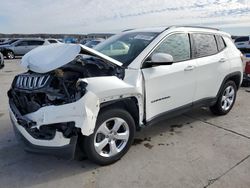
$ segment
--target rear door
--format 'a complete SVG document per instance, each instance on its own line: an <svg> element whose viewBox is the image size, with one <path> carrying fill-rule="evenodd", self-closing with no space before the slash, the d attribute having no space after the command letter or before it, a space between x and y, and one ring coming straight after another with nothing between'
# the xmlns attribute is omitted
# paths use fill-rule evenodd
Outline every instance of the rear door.
<svg viewBox="0 0 250 188"><path fill-rule="evenodd" d="M186 33L175 33L166 37L166 39L157 47L150 56L151 56L155 53L165 53L169 54L173 56L174 62L172 65L162 65L153 67L143 68L142 71L144 76L145 82L146 111L146 117L147 121L149 121L158 115L162 113L170 111L178 108L183 107L191 106L192 104L196 86L196 78L194 72L196 65L195 60L191 60L190 45L189 35ZM146 65L147 61L143 64Z"/></svg>
<svg viewBox="0 0 250 188"><path fill-rule="evenodd" d="M229 71L230 67L230 63L226 53L226 46L224 41L222 37L211 34L201 33L191 33L192 38L193 56L196 60L197 66L196 71L197 83L197 87L194 100L197 101L208 98L214 98L218 92L222 82L226 75Z"/></svg>

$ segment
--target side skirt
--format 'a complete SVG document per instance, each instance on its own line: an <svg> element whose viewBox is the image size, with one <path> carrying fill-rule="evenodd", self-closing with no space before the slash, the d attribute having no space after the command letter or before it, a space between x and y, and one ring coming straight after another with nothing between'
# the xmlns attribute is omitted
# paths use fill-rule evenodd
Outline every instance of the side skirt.
<svg viewBox="0 0 250 188"><path fill-rule="evenodd" d="M215 104L217 100L217 98L205 98L183 106L177 108L166 112L160 113L162 114L157 115L145 122L144 126L150 126L155 124L161 121L177 116L192 110L193 109L201 107L211 106Z"/></svg>

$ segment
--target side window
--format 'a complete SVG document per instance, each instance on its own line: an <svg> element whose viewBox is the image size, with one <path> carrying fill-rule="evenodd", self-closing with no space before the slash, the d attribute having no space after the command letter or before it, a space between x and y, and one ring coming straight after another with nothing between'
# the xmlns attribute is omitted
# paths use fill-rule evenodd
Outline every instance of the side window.
<svg viewBox="0 0 250 188"><path fill-rule="evenodd" d="M215 41L215 36L210 34L192 34L193 38L194 48L194 56L198 58L201 57L203 57L215 54L218 52L217 48L216 39Z"/></svg>
<svg viewBox="0 0 250 188"><path fill-rule="evenodd" d="M173 56L174 62L176 62L188 60L191 58L190 55L190 45L189 38L188 34L184 33L183 34L179 33L181 34L173 34L168 37L157 47L153 53L165 53L169 54Z"/></svg>
<svg viewBox="0 0 250 188"><path fill-rule="evenodd" d="M43 45L44 41L36 40L30 40L32 41L28 41L28 45L33 46Z"/></svg>
<svg viewBox="0 0 250 188"><path fill-rule="evenodd" d="M222 51L226 46L226 45L223 38L222 37L217 35L216 38L218 49L220 51Z"/></svg>
<svg viewBox="0 0 250 188"><path fill-rule="evenodd" d="M17 44L15 45L18 46L27 46L28 45L27 41L22 41Z"/></svg>
<svg viewBox="0 0 250 188"><path fill-rule="evenodd" d="M57 43L57 41L55 40L47 40L51 43Z"/></svg>

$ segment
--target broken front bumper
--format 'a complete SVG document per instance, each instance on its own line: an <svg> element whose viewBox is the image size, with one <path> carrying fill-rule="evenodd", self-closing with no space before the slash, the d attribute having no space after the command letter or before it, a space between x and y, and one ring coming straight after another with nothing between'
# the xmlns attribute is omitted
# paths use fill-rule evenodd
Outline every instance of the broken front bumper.
<svg viewBox="0 0 250 188"><path fill-rule="evenodd" d="M18 137L25 145L26 150L35 152L50 153L54 153L58 154L59 150L68 153L72 158L74 153L76 145L77 140L77 136L73 136L69 138L65 137L62 132L56 130L52 138L47 139L40 139L36 137L31 133L30 129L35 128L39 130L44 126L47 126L69 122L73 122L75 128L80 128L82 135L88 135L92 134L95 126L96 117L99 110L99 101L94 93L88 92L82 98L75 102L67 104L55 106L47 106L43 107L36 111L32 113L22 116L10 98L9 104L10 106L9 111L11 120Z"/></svg>
<svg viewBox="0 0 250 188"><path fill-rule="evenodd" d="M50 154L58 156L69 159L73 159L74 157L77 140L77 136L73 136L70 138L65 138L61 132L56 131L54 138L49 140L39 139L34 138L27 130L24 126L28 126L30 124L31 120L27 118L23 118L19 116L19 113L15 107L13 103L10 102L10 107L13 109L10 109L10 116L13 126L17 138L24 147L25 150L28 151L38 153ZM22 119L20 125L20 120L17 120L21 118Z"/></svg>

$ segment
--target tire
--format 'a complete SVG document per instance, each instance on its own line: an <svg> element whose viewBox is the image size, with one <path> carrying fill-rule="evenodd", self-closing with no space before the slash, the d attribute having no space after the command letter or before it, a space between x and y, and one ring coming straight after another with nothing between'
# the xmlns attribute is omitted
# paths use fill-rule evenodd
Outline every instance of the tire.
<svg viewBox="0 0 250 188"><path fill-rule="evenodd" d="M232 108L235 102L237 94L237 87L235 83L236 82L229 80L231 81L227 81L225 85L224 85L222 90L220 94L219 95L217 102L212 106L210 108L211 112L216 115L226 115Z"/></svg>
<svg viewBox="0 0 250 188"><path fill-rule="evenodd" d="M15 57L15 55L13 51L7 51L6 54L7 59L14 59Z"/></svg>
<svg viewBox="0 0 250 188"><path fill-rule="evenodd" d="M106 108L99 113L97 120L95 129L93 134L89 136L84 139L84 150L88 158L95 163L102 165L108 165L113 163L120 159L128 150L133 142L135 131L135 123L131 115L125 110L118 108Z"/></svg>

